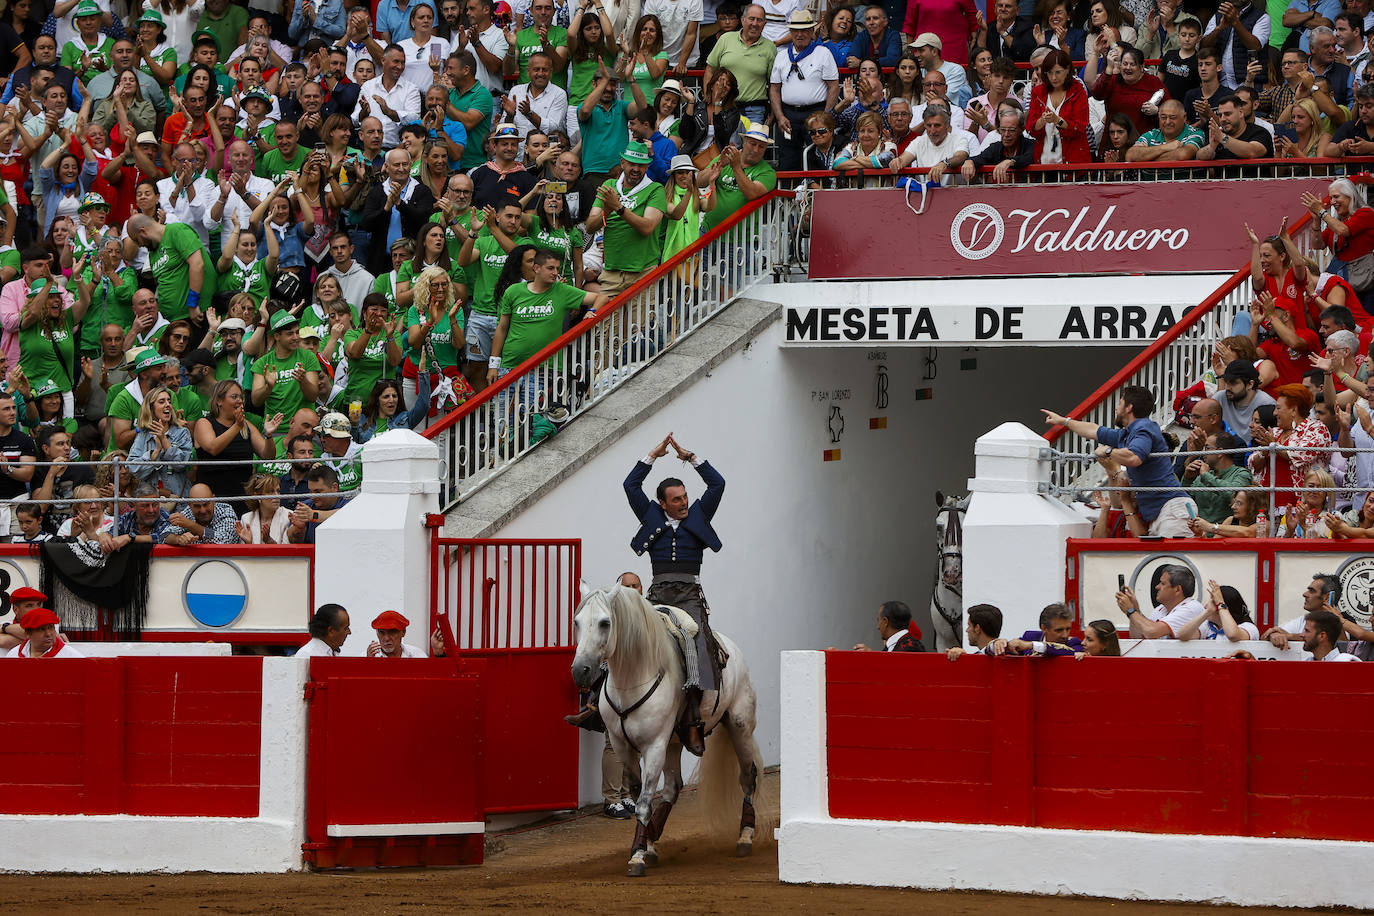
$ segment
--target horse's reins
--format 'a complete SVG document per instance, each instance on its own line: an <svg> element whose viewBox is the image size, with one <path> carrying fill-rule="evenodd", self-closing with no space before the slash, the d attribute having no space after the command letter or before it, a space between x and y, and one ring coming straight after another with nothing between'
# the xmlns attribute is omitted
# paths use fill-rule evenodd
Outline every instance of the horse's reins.
<svg viewBox="0 0 1374 916"><path fill-rule="evenodd" d="M604 694L606 700L613 710L620 718L620 727L627 743L636 755L642 754L640 750L631 739L625 726L628 716L642 706L654 693L662 682L666 671L660 667L656 678L648 690L635 702L623 710L618 706L607 689Z"/></svg>

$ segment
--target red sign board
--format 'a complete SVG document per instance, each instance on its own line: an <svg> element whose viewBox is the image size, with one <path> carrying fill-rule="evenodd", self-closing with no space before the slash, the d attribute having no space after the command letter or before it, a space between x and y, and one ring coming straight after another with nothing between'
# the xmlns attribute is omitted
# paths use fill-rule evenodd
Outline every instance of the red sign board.
<svg viewBox="0 0 1374 916"><path fill-rule="evenodd" d="M1237 180L1028 186L931 188L920 215L921 192L892 189L817 191L814 198L809 271L810 279L869 279L1231 271L1249 256L1244 223L1263 235L1274 233L1283 215L1299 215L1303 191L1324 194L1329 178Z"/></svg>

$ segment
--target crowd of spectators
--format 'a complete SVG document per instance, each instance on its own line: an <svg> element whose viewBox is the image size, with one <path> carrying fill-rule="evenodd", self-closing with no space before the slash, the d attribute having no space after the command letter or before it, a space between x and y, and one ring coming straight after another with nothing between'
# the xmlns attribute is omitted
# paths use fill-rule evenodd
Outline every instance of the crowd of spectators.
<svg viewBox="0 0 1374 916"><path fill-rule="evenodd" d="M360 481L359 446L390 428L420 429L508 373L744 206L775 187L775 132L799 153L804 127L776 129L794 96L769 94L773 74L811 75L824 94L836 92L834 53L812 54L817 23L800 4L759 6L652 0L386 1L375 9L359 0L315 0L246 6L223 0L10 2L0 20L0 244L0 537L95 536L75 488L94 485L101 500L150 492L164 505L124 509L109 538L309 540L330 499L346 500ZM551 406L546 379L532 372L522 404ZM206 504L236 514L235 524L208 526L195 520ZM127 475L90 461L129 459ZM687 79L702 68L704 90Z"/></svg>

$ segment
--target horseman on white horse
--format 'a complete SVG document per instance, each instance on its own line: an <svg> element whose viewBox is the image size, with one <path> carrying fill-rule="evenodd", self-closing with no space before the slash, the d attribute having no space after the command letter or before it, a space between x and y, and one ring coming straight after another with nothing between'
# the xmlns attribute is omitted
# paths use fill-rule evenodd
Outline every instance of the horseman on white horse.
<svg viewBox="0 0 1374 916"><path fill-rule="evenodd" d="M685 689L687 696L682 743L688 751L700 757L704 750L702 710L714 710L719 691L710 655L715 641L709 631L709 608L700 585L699 575L706 550L719 551L722 545L711 524L723 496L725 480L708 462L680 446L671 433L638 462L624 481L624 490L640 526L630 543L637 556L649 552L654 576L646 597L652 604L676 607L686 612L698 626L694 638L678 630L686 665ZM701 498L689 504L685 484L679 479L671 477L661 480L656 489L657 502L651 501L641 488L655 460L666 455L671 445L679 459L690 462L707 486ZM600 682L591 692L586 709L567 719L572 724L600 731L600 717L596 710Z"/></svg>

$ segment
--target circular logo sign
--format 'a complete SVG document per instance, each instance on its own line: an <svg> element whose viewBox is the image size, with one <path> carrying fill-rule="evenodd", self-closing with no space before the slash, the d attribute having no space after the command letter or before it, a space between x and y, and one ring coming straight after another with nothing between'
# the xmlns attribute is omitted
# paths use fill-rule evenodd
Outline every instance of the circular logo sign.
<svg viewBox="0 0 1374 916"><path fill-rule="evenodd" d="M235 563L222 560L202 560L190 568L183 582L183 602L188 615L197 623L205 627L220 628L229 626L237 620L246 606L248 591L245 576Z"/></svg>
<svg viewBox="0 0 1374 916"><path fill-rule="evenodd" d="M1336 574L1340 583L1340 593L1337 610L1347 613L1361 626L1368 628L1371 624L1371 604L1374 600L1374 556L1358 556L1349 558L1341 565Z"/></svg>
<svg viewBox="0 0 1374 916"><path fill-rule="evenodd" d="M1000 213L990 204L980 202L968 205L957 213L950 225L950 240L959 255L970 260L981 260L995 253L1004 238L1005 226Z"/></svg>
<svg viewBox="0 0 1374 916"><path fill-rule="evenodd" d="M1195 582L1194 593L1189 596L1201 602L1205 600L1204 591L1205 583L1197 568L1189 557L1165 553L1156 553L1146 557L1137 564L1128 579L1128 585L1139 600L1142 610L1155 607L1155 587L1158 583L1164 565L1178 565L1187 568L1193 575ZM1149 580L1148 591L1143 593L1136 587L1141 574L1149 569Z"/></svg>

